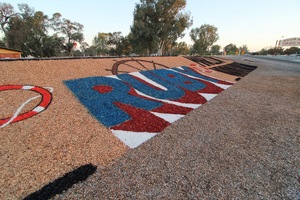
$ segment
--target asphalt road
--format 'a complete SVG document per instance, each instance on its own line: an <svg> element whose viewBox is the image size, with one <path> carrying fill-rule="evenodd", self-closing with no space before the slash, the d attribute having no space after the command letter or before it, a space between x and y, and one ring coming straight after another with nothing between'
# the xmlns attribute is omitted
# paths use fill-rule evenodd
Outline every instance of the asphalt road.
<svg viewBox="0 0 300 200"><path fill-rule="evenodd" d="M104 168L98 167L97 171L85 181L75 185L67 191L60 195L56 195L54 199L230 199L234 198L243 199L300 199L300 86L300 64L280 61L257 59L253 57L233 56L226 57L242 63L256 65L258 68L212 100L171 125L159 135L135 149L130 150L122 157L114 162L111 166Z"/></svg>
<svg viewBox="0 0 300 200"><path fill-rule="evenodd" d="M256 59L271 60L281 62L296 63L300 64L300 60L298 55L298 57L294 56L289 57L287 56L257 56L248 55L244 56L240 56L242 57L246 57L251 59L252 58Z"/></svg>

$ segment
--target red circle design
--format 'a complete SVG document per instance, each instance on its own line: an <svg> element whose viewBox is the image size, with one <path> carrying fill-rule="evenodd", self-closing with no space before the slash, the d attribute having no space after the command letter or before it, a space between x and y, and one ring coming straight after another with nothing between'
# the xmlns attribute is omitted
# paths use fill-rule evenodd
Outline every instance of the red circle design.
<svg viewBox="0 0 300 200"><path fill-rule="evenodd" d="M16 117L11 123L13 123L27 119L45 110L50 104L52 100L52 94L48 90L38 86L33 86L27 85L29 86L19 85L2 85L4 86L0 86L0 93L1 91L10 90L28 90L33 91L38 93L42 96L42 100L40 102L36 107L31 110L21 114ZM10 120L11 118L12 117L7 117L9 118L0 119L0 126L4 124Z"/></svg>

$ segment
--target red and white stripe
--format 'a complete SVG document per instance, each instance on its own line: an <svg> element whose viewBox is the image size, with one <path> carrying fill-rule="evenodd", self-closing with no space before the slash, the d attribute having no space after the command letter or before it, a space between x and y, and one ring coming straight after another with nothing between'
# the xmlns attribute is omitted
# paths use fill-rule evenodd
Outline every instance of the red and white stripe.
<svg viewBox="0 0 300 200"><path fill-rule="evenodd" d="M0 119L0 128L2 128L11 123L13 123L27 119L45 110L50 104L52 99L52 95L51 93L53 89L51 88L50 87L50 91L45 88L39 87L40 86L22 85L2 85L4 86L0 86L0 93L1 91L10 90L27 90L36 92L40 94L40 95L30 98L19 107L12 117L8 117L3 119ZM42 96L42 98L40 102L36 107L31 110L24 113L20 114L21 111L24 107L27 104L31 101Z"/></svg>

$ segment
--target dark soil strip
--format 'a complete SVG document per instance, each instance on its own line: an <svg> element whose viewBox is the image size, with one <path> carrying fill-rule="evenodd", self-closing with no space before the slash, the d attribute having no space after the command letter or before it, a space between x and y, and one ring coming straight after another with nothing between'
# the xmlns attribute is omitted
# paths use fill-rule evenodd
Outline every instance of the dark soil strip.
<svg viewBox="0 0 300 200"><path fill-rule="evenodd" d="M25 200L39 200L37 199L44 200L49 199L53 197L58 194L62 194L62 193L70 188L75 184L85 180L96 171L97 167L91 164L81 166L73 171L66 174L62 177L57 179L53 182L48 184L38 191L31 194L24 199Z"/></svg>
<svg viewBox="0 0 300 200"><path fill-rule="evenodd" d="M234 62L234 63L229 64L221 66L210 68L216 71L222 72L228 74L237 76L242 77L246 76L248 74L257 68L256 66L247 65ZM184 58L186 58L201 65L211 66L224 63L225 62L214 57L194 56L188 56Z"/></svg>
<svg viewBox="0 0 300 200"><path fill-rule="evenodd" d="M199 64L204 65L202 64L209 66L217 64L220 64L225 63L223 61L213 57L209 57L197 56L188 56L184 57L190 60Z"/></svg>
<svg viewBox="0 0 300 200"><path fill-rule="evenodd" d="M210 68L212 69L216 71L217 71L232 75L243 77L245 76L257 68L256 66L247 65L243 64L235 63L235 62L230 64L221 66Z"/></svg>

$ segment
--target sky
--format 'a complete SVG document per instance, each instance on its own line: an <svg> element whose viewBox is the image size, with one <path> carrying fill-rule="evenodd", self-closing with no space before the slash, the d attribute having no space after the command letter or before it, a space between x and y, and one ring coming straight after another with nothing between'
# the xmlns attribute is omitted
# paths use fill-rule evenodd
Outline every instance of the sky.
<svg viewBox="0 0 300 200"><path fill-rule="evenodd" d="M242 0L229 0L225 1L219 0L187 0L185 11L190 13L193 20L193 25L185 31L185 36L178 41L184 41L189 44L192 44L189 34L192 28L199 27L204 24L208 24L213 25L218 28L219 39L215 44L220 45L222 49L227 45L231 43L239 47L243 45L247 45L250 51L258 51L264 48L274 47L277 40L293 37L300 37L300 0L254 0L250 1ZM61 13L63 18L69 19L74 22L78 22L84 25L84 33L85 41L91 45L94 37L100 32L114 32L121 31L124 37L128 34L133 21L133 13L136 3L141 2L138 0L86 0L82 1L66 0L39 1L35 0L13 0L5 1L0 2L10 3L18 11L17 5L24 2L37 11L41 11L50 17L57 12Z"/></svg>

